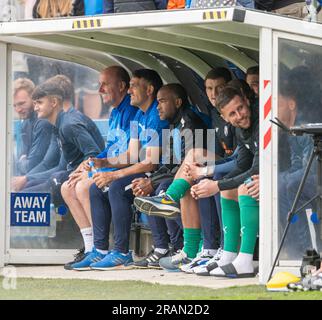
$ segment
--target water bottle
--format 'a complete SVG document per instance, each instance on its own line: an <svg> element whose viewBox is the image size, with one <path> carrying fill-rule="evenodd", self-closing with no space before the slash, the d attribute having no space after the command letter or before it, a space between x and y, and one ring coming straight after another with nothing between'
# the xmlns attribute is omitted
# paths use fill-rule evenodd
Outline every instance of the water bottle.
<svg viewBox="0 0 322 320"><path fill-rule="evenodd" d="M90 170L89 174L88 175L89 178L92 178L94 174L98 172L94 165L95 165L94 161L89 161L89 165L91 169Z"/></svg>
<svg viewBox="0 0 322 320"><path fill-rule="evenodd" d="M90 172L89 177L93 177L94 174L98 172L99 171L95 168L94 163L94 161L89 161L89 166L91 167L91 171ZM101 188L102 192L104 192L104 193L108 191L109 189L109 187L107 186L103 186L105 187Z"/></svg>

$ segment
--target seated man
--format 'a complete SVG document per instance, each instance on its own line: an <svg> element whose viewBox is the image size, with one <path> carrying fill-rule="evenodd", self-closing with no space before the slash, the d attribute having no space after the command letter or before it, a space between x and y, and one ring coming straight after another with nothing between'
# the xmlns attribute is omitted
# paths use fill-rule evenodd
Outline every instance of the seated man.
<svg viewBox="0 0 322 320"><path fill-rule="evenodd" d="M117 156L127 150L130 137L130 123L134 118L138 109L130 105L130 97L127 93L129 86L130 77L125 69L119 66L112 66L105 69L100 73L99 80L100 85L99 92L101 95L104 103L111 105L113 109L108 124L108 132L106 148L96 158L102 159ZM94 182L93 178L88 176L87 171L83 172L83 166L88 160L87 158L62 186L61 191L64 199L69 208L71 213L80 229L83 239L85 248L82 255L76 255L76 260L65 265L65 269L70 269L70 265L80 261L85 257L84 255L93 250L93 237L91 217L89 193L89 188ZM100 168L94 179L100 176L105 172L116 170L112 168Z"/></svg>
<svg viewBox="0 0 322 320"><path fill-rule="evenodd" d="M210 175L213 180L220 180L227 174L236 168L237 162L238 148L236 148L237 140L235 132L235 127L228 123L221 117L219 122L215 117L214 126L221 127L216 132L217 143L216 146L216 154L222 155L223 159L215 161L215 164L206 167L202 166L198 163L192 164L186 163L185 168L185 175L196 181L200 180ZM224 245L224 237L222 223L222 212L220 202L220 194L215 195L217 213L219 220L221 234L220 235L220 247L213 256L209 255L208 257L203 254L204 250L193 259L191 263L186 265L181 268L182 271L190 273L204 273L205 267L209 264L217 261L221 256ZM206 220L201 226L203 234L204 248L209 248L209 241L214 238L215 234L218 233L210 222L215 220L216 217L212 214L215 210L208 210L211 214L206 215L205 205L210 202L213 197L198 199L200 216L201 221ZM227 86L240 90L247 102L255 108L258 108L258 102L253 91L244 80L235 79L228 82ZM221 122L224 126L217 125ZM231 149L226 147L231 145Z"/></svg>
<svg viewBox="0 0 322 320"><path fill-rule="evenodd" d="M298 66L291 70L286 70L280 74L279 85L278 108L278 118L288 127L309 123L322 123L321 108L321 91L319 83L315 78L314 71L305 66ZM288 213L290 211L306 167L313 149L313 140L309 135L294 136L281 133L278 141L283 141L279 155L278 187L279 191L279 231L280 237L286 225ZM287 234L281 255L284 259L297 260L301 259L307 249L315 245L311 243L310 231L305 211L312 208L315 213L315 202L305 205L305 208L296 214ZM314 161L301 194L296 208L299 208L312 198L317 192L317 162ZM288 152L284 152L288 145L289 148Z"/></svg>
<svg viewBox="0 0 322 320"><path fill-rule="evenodd" d="M87 270L91 269L108 270L127 266L133 262L132 255L129 251L129 240L132 217L131 205L133 200L133 196L130 184L135 178L146 177L145 173L155 170L159 161L162 130L169 127L168 122L159 118L156 97L158 91L162 85L161 77L154 71L149 69L140 69L133 72L128 92L131 98L131 105L137 106L139 109L131 125L131 137L127 151L117 157L101 159L93 158L95 168L108 167L119 168L120 170L109 172L104 172L100 175L94 174L93 179L95 183L90 186L90 201L94 240L94 248L83 260L72 265L73 270ZM114 249L109 251L109 232L111 220L113 221L114 231ZM109 185L109 190L105 192L101 189Z"/></svg>
<svg viewBox="0 0 322 320"><path fill-rule="evenodd" d="M16 190L19 191L23 189L24 191L28 191L29 188L45 183L48 179L48 177L57 172L65 170L67 164L61 151L59 145L56 133L55 133L53 127L51 137L50 144L44 157L40 163L39 163L31 170L25 175L21 176L15 178L16 184ZM74 100L74 88L69 78L63 75L58 75L51 78L50 81L54 82L55 86L59 86L64 94L63 99L63 109L66 113L71 107Z"/></svg>
<svg viewBox="0 0 322 320"><path fill-rule="evenodd" d="M170 131L167 142L163 141L163 149L162 162L158 170L152 174L149 178L139 178L132 181L133 196L138 196L157 195L168 188L172 181L181 163L188 151L196 146L198 140L197 136L200 135L203 143L200 147L206 146L207 138L207 126L203 121L192 109L189 103L187 94L184 88L179 84L169 84L162 87L158 92L157 96L159 116L161 120L168 120L170 124ZM149 225L151 228L154 245L154 249L143 259L133 264L140 268L158 268L160 259L169 254L169 238L175 252L183 247L181 226L182 226L180 217L177 221L153 216L148 216ZM141 207L136 207L139 211Z"/></svg>
<svg viewBox="0 0 322 320"><path fill-rule="evenodd" d="M239 139L239 148L237 158L237 167L221 179L217 181L206 179L202 180L191 188L191 194L187 193L192 182L187 175L185 179L179 179L182 189L178 188L176 179L162 198L146 198L147 208L146 213L165 212L166 217L170 211L180 212L178 199L183 198L181 202L181 211L190 209L194 204L194 200L211 196L221 192L222 215L224 234L224 250L220 260L207 266L207 272L213 275L220 276L239 277L254 276L253 256L259 225L259 210L258 203L248 195L248 190L243 183L246 179L258 173L259 168L258 145L259 126L258 119L258 109L250 106L248 102L240 91L227 86L219 95L217 101L217 107L225 120L237 128L236 133ZM240 252L237 256L240 232L242 232ZM181 262L188 256L181 251Z"/></svg>
<svg viewBox="0 0 322 320"><path fill-rule="evenodd" d="M35 110L38 114L38 117L46 119L55 126L54 132L62 151L63 161L65 165L62 171L52 173L49 175L50 171L40 173L46 176L46 181L23 190L26 192L50 192L54 178L61 183L67 180L72 171L76 169L86 158L97 155L104 146L104 141L97 127L93 121L72 107L71 107L64 113L64 99L71 101L71 97L66 97L66 92L61 87L59 83L52 78L35 88L32 96L35 104ZM68 92L73 92L73 89Z"/></svg>
<svg viewBox="0 0 322 320"><path fill-rule="evenodd" d="M31 80L24 78L18 78L14 83L13 105L22 122L21 131L21 140L20 147L17 153L17 157L15 173L17 176L26 174L36 166L44 157L50 143L50 138L52 133L53 127L46 119L38 119L37 114L34 110L34 106L31 97L33 91L35 87L33 82ZM17 191L17 181L13 180L13 188Z"/></svg>
<svg viewBox="0 0 322 320"><path fill-rule="evenodd" d="M257 98L259 97L259 66L252 66L254 67L249 67L246 72L246 77L245 79L248 84L250 87L254 92Z"/></svg>

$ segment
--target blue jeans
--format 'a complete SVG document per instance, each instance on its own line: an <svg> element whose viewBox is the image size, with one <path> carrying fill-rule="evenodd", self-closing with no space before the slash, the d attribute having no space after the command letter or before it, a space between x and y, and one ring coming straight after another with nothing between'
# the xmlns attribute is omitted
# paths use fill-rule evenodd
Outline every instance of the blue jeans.
<svg viewBox="0 0 322 320"><path fill-rule="evenodd" d="M111 222L113 220L115 249L123 253L127 253L129 249L129 241L133 212L131 207L134 197L131 189L124 191L125 187L131 184L132 180L136 178L145 177L145 174L136 174L116 180L111 183L109 190L105 193L94 184L90 188L90 199L94 238L94 246L98 249L105 250L109 250L109 231Z"/></svg>
<svg viewBox="0 0 322 320"><path fill-rule="evenodd" d="M215 197L211 197L205 198L198 200L199 209L200 213L200 217L201 227L203 235L203 249L217 249L220 245L221 240L223 236L218 237L218 233L220 233L222 228L221 228L217 211Z"/></svg>
<svg viewBox="0 0 322 320"><path fill-rule="evenodd" d="M155 248L168 249L169 241L173 247L175 251L183 247L183 237L182 228L183 230L181 219L180 217L176 219L172 220L159 217L152 216L148 216L149 225L151 229L154 245ZM162 189L163 190L166 191L170 184L172 183L173 179L168 179L161 182L156 190L155 189L154 195L158 195Z"/></svg>

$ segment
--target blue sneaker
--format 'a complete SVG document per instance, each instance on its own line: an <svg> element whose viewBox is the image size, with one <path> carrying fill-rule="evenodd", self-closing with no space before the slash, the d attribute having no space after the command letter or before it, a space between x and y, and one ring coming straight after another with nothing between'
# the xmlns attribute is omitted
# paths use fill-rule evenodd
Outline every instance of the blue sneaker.
<svg viewBox="0 0 322 320"><path fill-rule="evenodd" d="M165 194L151 197L134 197L134 205L139 211L151 216L157 216L170 219L176 219L180 213L180 205Z"/></svg>
<svg viewBox="0 0 322 320"><path fill-rule="evenodd" d="M94 247L93 250L91 252L87 253L84 259L79 262L75 263L71 265L72 270L82 271L91 270L90 265L96 262L98 262L102 260L107 255L99 253Z"/></svg>
<svg viewBox="0 0 322 320"><path fill-rule="evenodd" d="M132 253L130 250L128 254L124 254L118 251L114 250L113 249L110 253L105 256L105 258L98 262L93 263L90 265L91 269L97 270L101 270L105 271L105 270L126 269L131 269L133 266L133 262Z"/></svg>

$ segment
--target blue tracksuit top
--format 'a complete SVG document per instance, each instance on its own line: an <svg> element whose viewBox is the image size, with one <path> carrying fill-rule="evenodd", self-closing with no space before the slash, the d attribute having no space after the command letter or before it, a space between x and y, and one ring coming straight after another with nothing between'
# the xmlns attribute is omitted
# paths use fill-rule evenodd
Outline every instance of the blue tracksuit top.
<svg viewBox="0 0 322 320"><path fill-rule="evenodd" d="M144 149L148 147L158 146L162 146L162 129L168 129L169 125L168 121L160 119L159 114L157 109L158 103L156 99L144 113L141 109L138 111L134 120L131 124L131 139L139 139L141 149Z"/></svg>
<svg viewBox="0 0 322 320"><path fill-rule="evenodd" d="M108 134L106 144L106 148L96 158L110 158L118 156L118 155L127 151L130 138L130 122L134 119L138 109L130 104L130 95L126 95L122 101L117 108L113 108L108 123Z"/></svg>
<svg viewBox="0 0 322 320"><path fill-rule="evenodd" d="M60 146L64 157L67 162L67 170L75 170L82 161L90 157L96 157L105 146L105 144L100 132L95 124L91 119L80 112L73 107L72 107L66 112L60 112L56 121L56 127Z"/></svg>

